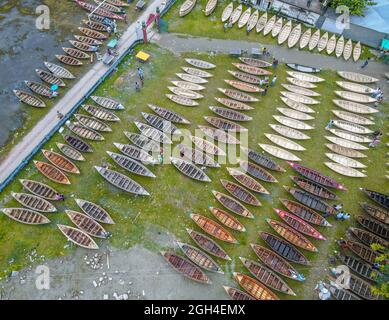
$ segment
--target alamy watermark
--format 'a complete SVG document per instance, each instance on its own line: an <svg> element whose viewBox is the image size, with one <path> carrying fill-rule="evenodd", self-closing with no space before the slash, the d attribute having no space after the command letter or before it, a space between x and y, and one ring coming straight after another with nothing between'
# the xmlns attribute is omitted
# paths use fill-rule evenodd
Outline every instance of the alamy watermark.
<svg viewBox="0 0 389 320"><path fill-rule="evenodd" d="M50 28L50 10L48 6L44 5L41 5L37 7L35 11L36 14L39 15L36 20L35 23L37 29L42 31L51 29Z"/></svg>
<svg viewBox="0 0 389 320"><path fill-rule="evenodd" d="M49 290L50 288L50 268L44 265L38 265L34 273L38 275L36 278L35 283L37 290Z"/></svg>

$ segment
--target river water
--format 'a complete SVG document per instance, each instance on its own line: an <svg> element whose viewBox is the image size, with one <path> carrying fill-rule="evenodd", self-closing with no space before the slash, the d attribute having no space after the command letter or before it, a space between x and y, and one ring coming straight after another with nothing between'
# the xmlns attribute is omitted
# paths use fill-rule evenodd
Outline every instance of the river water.
<svg viewBox="0 0 389 320"><path fill-rule="evenodd" d="M67 0L49 0L45 1L31 0L0 0L0 117L0 148L5 144L14 130L22 126L29 107L19 103L18 99L14 96L12 90L16 88L23 88L28 91L23 82L25 80L40 81L35 72L35 68L45 69L43 62L48 61L56 63L54 55L62 53L61 46L70 46L67 40L72 38L86 12L75 5L73 1ZM35 13L37 7L43 4L50 9L50 30L41 31L36 28L36 20L39 15Z"/></svg>

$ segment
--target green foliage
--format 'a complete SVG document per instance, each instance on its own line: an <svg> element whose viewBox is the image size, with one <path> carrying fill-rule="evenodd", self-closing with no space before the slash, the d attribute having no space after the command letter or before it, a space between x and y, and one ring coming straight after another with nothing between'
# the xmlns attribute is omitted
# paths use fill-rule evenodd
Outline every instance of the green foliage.
<svg viewBox="0 0 389 320"><path fill-rule="evenodd" d="M372 287L372 291L374 294L383 296L385 298L389 298L389 266L387 262L389 259L389 251L386 251L378 256L375 261L379 263L380 263L380 268L381 274L376 274L375 276L377 281L377 285ZM374 249L372 250L377 250L377 245L379 250L385 249L383 247L375 244L370 245Z"/></svg>
<svg viewBox="0 0 389 320"><path fill-rule="evenodd" d="M377 4L376 2L368 0L333 0L329 3L332 8L336 8L339 6L345 6L349 8L351 14L353 15L364 16L364 9L369 6L373 6Z"/></svg>

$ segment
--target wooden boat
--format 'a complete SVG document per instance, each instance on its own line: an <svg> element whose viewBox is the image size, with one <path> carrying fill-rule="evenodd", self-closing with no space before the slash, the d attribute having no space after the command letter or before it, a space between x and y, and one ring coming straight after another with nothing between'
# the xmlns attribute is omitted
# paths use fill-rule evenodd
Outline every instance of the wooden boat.
<svg viewBox="0 0 389 320"><path fill-rule="evenodd" d="M243 9L242 5L241 4L233 10L230 17L230 20L229 20L231 24L235 24L239 19L242 13Z"/></svg>
<svg viewBox="0 0 389 320"><path fill-rule="evenodd" d="M305 69L305 71L304 72L292 71L287 71L287 74L292 77L297 78L297 79L312 83L317 83L325 81L326 80L322 78L312 74L307 74ZM313 69L310 67L309 67L309 68ZM319 69L314 69L317 70Z"/></svg>
<svg viewBox="0 0 389 320"><path fill-rule="evenodd" d="M228 295L232 300L241 301L251 300L255 300L252 296L238 289L227 286L223 286L223 287Z"/></svg>
<svg viewBox="0 0 389 320"><path fill-rule="evenodd" d="M358 242L356 242L349 240L345 240L345 243L348 249L354 253L356 255L362 259L370 264L373 264L378 256L380 254L370 248Z"/></svg>
<svg viewBox="0 0 389 320"><path fill-rule="evenodd" d="M284 43L289 37L290 34L292 30L292 22L289 20L283 27L280 32L278 36L278 44L280 45Z"/></svg>
<svg viewBox="0 0 389 320"><path fill-rule="evenodd" d="M94 141L101 141L105 140L103 136L99 133L80 124L76 122L74 122L66 121L66 126L74 133L80 137L83 138Z"/></svg>
<svg viewBox="0 0 389 320"><path fill-rule="evenodd" d="M372 139L366 136L354 134L350 133L349 131L333 128L328 130L330 131L330 132L339 137L344 139L360 143L367 143L372 141Z"/></svg>
<svg viewBox="0 0 389 320"><path fill-rule="evenodd" d="M260 206L262 205L260 201L249 191L243 187L231 181L227 180L221 179L221 183L226 190L233 196L237 198L239 200L245 203L255 206Z"/></svg>
<svg viewBox="0 0 389 320"><path fill-rule="evenodd" d="M315 196L325 199L332 200L337 200L338 196L334 193L328 189L317 183L308 179L296 176L290 176L290 177L294 183L296 183L299 187Z"/></svg>
<svg viewBox="0 0 389 320"><path fill-rule="evenodd" d="M232 63L234 66L243 72L245 72L249 74L257 76L272 75L272 72L264 69L252 66L246 64L238 63Z"/></svg>
<svg viewBox="0 0 389 320"><path fill-rule="evenodd" d="M361 126L364 125L371 125L375 123L369 119L362 116L360 116L356 114L340 110L332 110L332 111L336 116L342 120L346 121L349 123L351 123L356 124Z"/></svg>
<svg viewBox="0 0 389 320"><path fill-rule="evenodd" d="M75 200L77 204L84 213L95 220L102 223L109 224L114 224L114 221L106 210L96 204L89 201L84 200L80 199L75 199Z"/></svg>
<svg viewBox="0 0 389 320"><path fill-rule="evenodd" d="M306 149L297 143L284 137L278 135L265 133L265 136L271 141L279 146L283 147L289 150L299 151L303 151L306 150Z"/></svg>
<svg viewBox="0 0 389 320"><path fill-rule="evenodd" d="M133 121L138 129L144 136L149 138L159 143L168 144L172 144L171 140L167 135L155 128L146 124L137 121Z"/></svg>
<svg viewBox="0 0 389 320"><path fill-rule="evenodd" d="M221 98L215 97L215 100L231 109L245 111L254 109L254 108L242 102L237 101L232 99L225 98Z"/></svg>
<svg viewBox="0 0 389 320"><path fill-rule="evenodd" d="M260 282L253 278L241 273L234 272L233 275L235 279L239 284L248 293L252 296L257 300L279 300L279 298L270 290Z"/></svg>
<svg viewBox="0 0 389 320"><path fill-rule="evenodd" d="M339 71L337 72L339 76L347 80L359 83L373 83L379 81L379 79L366 75L358 73L346 71Z"/></svg>
<svg viewBox="0 0 389 320"><path fill-rule="evenodd" d="M312 29L310 28L308 28L302 35L300 39L299 45L300 49L302 49L306 47L310 42L310 41L312 34Z"/></svg>
<svg viewBox="0 0 389 320"><path fill-rule="evenodd" d="M342 138L329 136L325 136L325 138L331 142L341 146L344 147L356 150L368 150L368 148L358 143L348 140Z"/></svg>
<svg viewBox="0 0 389 320"><path fill-rule="evenodd" d="M112 130L108 125L103 122L92 117L81 114L75 114L74 116L78 121L81 124L86 127L95 131L108 132L112 132Z"/></svg>
<svg viewBox="0 0 389 320"><path fill-rule="evenodd" d="M298 140L306 140L310 139L310 137L303 133L299 131L286 126L275 124L270 124L269 126L275 131L280 134L288 138L290 138Z"/></svg>
<svg viewBox="0 0 389 320"><path fill-rule="evenodd" d="M320 29L317 29L312 35L310 38L308 45L309 52L316 48L319 42L320 38Z"/></svg>
<svg viewBox="0 0 389 320"><path fill-rule="evenodd" d="M210 73L206 71L199 69L191 67L180 67L188 74L202 78L208 78L213 77L213 74Z"/></svg>
<svg viewBox="0 0 389 320"><path fill-rule="evenodd" d="M355 169L344 165L339 163L331 162L324 162L324 164L332 170L338 173L346 176L359 178L366 177L366 175L359 171Z"/></svg>
<svg viewBox="0 0 389 320"><path fill-rule="evenodd" d="M179 16L182 17L186 16L188 14L192 11L196 4L196 0L186 0L181 6L179 12Z"/></svg>
<svg viewBox="0 0 389 320"><path fill-rule="evenodd" d="M321 37L317 45L317 49L319 53L320 52L324 50L327 46L328 41L329 37L329 36L328 32L325 32Z"/></svg>
<svg viewBox="0 0 389 320"><path fill-rule="evenodd" d="M249 18L247 24L247 28L245 29L249 32L255 28L257 24L259 17L259 12L260 11L256 10L255 11Z"/></svg>
<svg viewBox="0 0 389 320"><path fill-rule="evenodd" d="M95 30L94 30L87 28L82 27L78 27L78 30L86 36L95 39L100 40L104 40L108 38L108 36L102 33Z"/></svg>
<svg viewBox="0 0 389 320"><path fill-rule="evenodd" d="M330 149L332 151L344 156L346 156L350 158L364 158L367 156L356 150L348 148L335 144L326 144L326 147Z"/></svg>
<svg viewBox="0 0 389 320"><path fill-rule="evenodd" d="M335 94L342 98L346 100L352 101L360 103L372 103L376 101L378 101L374 98L370 97L369 96L353 92L345 91L335 91Z"/></svg>
<svg viewBox="0 0 389 320"><path fill-rule="evenodd" d="M256 32L259 33L263 30L267 23L268 17L268 15L266 11L265 13L260 16L262 17L259 17L258 21L255 27L256 28Z"/></svg>
<svg viewBox="0 0 389 320"><path fill-rule="evenodd" d="M332 215L336 215L336 211L334 208L324 201L304 191L297 189L285 186L284 185L284 189L293 196L296 200L300 202L304 205L314 210L324 213Z"/></svg>
<svg viewBox="0 0 389 320"><path fill-rule="evenodd" d="M299 86L288 84L282 84L283 87L289 91L301 95L313 97L316 96L320 96L320 94L316 92L309 89L303 88Z"/></svg>
<svg viewBox="0 0 389 320"><path fill-rule="evenodd" d="M90 4L83 1L77 0L74 2L82 8L90 12L93 12L94 14L109 18L109 19L120 20L124 20L124 18L122 16L102 8L95 5Z"/></svg>
<svg viewBox="0 0 389 320"><path fill-rule="evenodd" d="M254 179L237 169L233 168L228 168L227 166L227 170L231 176L245 187L250 190L255 192L265 194L269 194L269 192L259 183Z"/></svg>
<svg viewBox="0 0 389 320"><path fill-rule="evenodd" d="M351 273L350 272L349 289L351 291L360 297L367 300L379 300L380 296L373 293L371 284L360 278Z"/></svg>
<svg viewBox="0 0 389 320"><path fill-rule="evenodd" d="M15 89L13 91L17 98L22 102L34 107L42 108L46 107L46 104L39 98L33 95L22 90Z"/></svg>
<svg viewBox="0 0 389 320"><path fill-rule="evenodd" d="M49 98L53 97L53 93L51 89L47 86L43 84L37 82L29 81L25 81L26 86L33 92L44 97L48 97Z"/></svg>
<svg viewBox="0 0 389 320"><path fill-rule="evenodd" d="M54 166L50 164L43 162L34 160L34 164L39 171L39 172L45 176L49 179L57 183L66 185L70 184L70 182L67 176L61 171Z"/></svg>
<svg viewBox="0 0 389 320"><path fill-rule="evenodd" d="M221 209L214 207L210 206L209 209L214 216L224 225L236 231L242 232L246 232L246 229L243 224L239 222L239 220L232 216L232 215Z"/></svg>
<svg viewBox="0 0 389 320"><path fill-rule="evenodd" d="M95 249L95 250L99 248L98 246L92 238L87 234L81 230L69 226L57 224L58 227L68 240L81 247L88 249Z"/></svg>
<svg viewBox="0 0 389 320"><path fill-rule="evenodd" d="M102 23L94 21L83 19L82 22L85 25L89 28L100 32L106 32L108 31L108 27Z"/></svg>
<svg viewBox="0 0 389 320"><path fill-rule="evenodd" d="M331 160L345 166L353 168L366 168L366 166L360 162L346 156L341 155L334 153L326 153L325 155Z"/></svg>
<svg viewBox="0 0 389 320"><path fill-rule="evenodd" d="M281 202L287 209L298 217L312 224L322 226L330 227L331 225L328 221L319 214L313 210L297 202L286 199L280 199Z"/></svg>
<svg viewBox="0 0 389 320"><path fill-rule="evenodd" d="M2 211L5 215L14 220L21 223L31 225L39 225L46 224L50 223L50 221L47 217L40 213L33 210L22 208L3 208Z"/></svg>
<svg viewBox="0 0 389 320"><path fill-rule="evenodd" d="M288 278L299 281L304 281L305 277L302 274L298 273L296 269L289 263L283 258L279 255L271 250L256 244L250 244L250 246L259 259L268 267L278 273Z"/></svg>
<svg viewBox="0 0 389 320"><path fill-rule="evenodd" d="M241 149L248 157L250 159L262 167L272 170L280 172L285 172L285 169L283 168L279 165L273 160L251 149L241 146Z"/></svg>
<svg viewBox="0 0 389 320"><path fill-rule="evenodd" d="M78 151L72 147L68 145L57 142L56 144L60 151L67 157L73 160L78 161L85 161L85 159L83 155Z"/></svg>
<svg viewBox="0 0 389 320"><path fill-rule="evenodd" d="M365 203L360 203L361 207L372 217L386 224L389 224L389 210L386 210L380 207L375 206L364 202Z"/></svg>
<svg viewBox="0 0 389 320"><path fill-rule="evenodd" d="M204 98L204 96L194 91L173 86L168 86L168 88L173 94L189 99L199 99Z"/></svg>
<svg viewBox="0 0 389 320"><path fill-rule="evenodd" d="M257 102L260 100L248 94L237 90L221 88L219 88L217 89L228 97L242 102Z"/></svg>
<svg viewBox="0 0 389 320"><path fill-rule="evenodd" d="M226 153L221 149L212 143L208 141L195 136L191 136L190 138L197 148L198 148L206 153L213 155L226 156Z"/></svg>
<svg viewBox="0 0 389 320"><path fill-rule="evenodd" d="M195 247L185 243L177 242L178 245L184 254L194 263L200 267L208 271L224 274L224 273L220 266L208 255L199 249Z"/></svg>
<svg viewBox="0 0 389 320"><path fill-rule="evenodd" d="M120 103L110 98L99 96L91 96L92 100L102 107L107 109L114 110L123 110L125 107Z"/></svg>
<svg viewBox="0 0 389 320"><path fill-rule="evenodd" d="M87 52L96 52L97 50L97 46L93 45L90 45L86 43L79 41L73 40L69 40L70 44L77 49L80 50Z"/></svg>
<svg viewBox="0 0 389 320"><path fill-rule="evenodd" d="M305 121L314 119L315 118L307 114L293 109L287 108L277 108L278 111L284 115L293 119L298 120Z"/></svg>
<svg viewBox="0 0 389 320"><path fill-rule="evenodd" d="M230 3L224 8L221 16L222 18L221 17L222 22L223 22L227 21L230 17L234 9L233 4L233 2Z"/></svg>
<svg viewBox="0 0 389 320"><path fill-rule="evenodd" d="M65 157L55 152L43 149L41 150L46 159L59 169L69 173L77 174L81 173L80 172L76 165L68 159Z"/></svg>
<svg viewBox="0 0 389 320"><path fill-rule="evenodd" d="M266 219L266 222L283 238L295 246L312 252L318 252L318 249L306 238L301 234L292 228L285 224L275 220L271 219Z"/></svg>
<svg viewBox="0 0 389 320"><path fill-rule="evenodd" d="M186 228L186 230L195 243L202 249L208 253L216 257L220 258L224 260L231 260L231 259L223 248L210 238L200 233L190 229Z"/></svg>
<svg viewBox="0 0 389 320"><path fill-rule="evenodd" d="M53 63L48 62L44 62L46 68L56 76L60 78L67 79L75 79L75 76L70 72L66 69Z"/></svg>
<svg viewBox="0 0 389 320"><path fill-rule="evenodd" d="M285 116L273 115L273 118L283 125L287 126L296 130L296 129L303 130L311 130L315 128L305 123L301 121L290 118Z"/></svg>
<svg viewBox="0 0 389 320"><path fill-rule="evenodd" d="M117 7L128 7L129 5L129 3L124 2L120 0L106 0L106 4L107 3L111 4ZM99 0L99 2L102 2L102 0Z"/></svg>
<svg viewBox="0 0 389 320"><path fill-rule="evenodd" d="M173 124L165 119L153 114L150 114L145 112L141 112L142 117L152 126L158 130L168 134L168 135L173 134L181 134L182 132Z"/></svg>
<svg viewBox="0 0 389 320"><path fill-rule="evenodd" d="M370 247L373 244L378 244L384 247L385 248L389 247L389 241L385 240L373 233L362 229L350 227L349 230L355 238L364 244Z"/></svg>
<svg viewBox="0 0 389 320"><path fill-rule="evenodd" d="M239 18L238 23L238 28L241 28L246 25L249 19L250 19L251 13L251 7L249 7L243 12Z"/></svg>
<svg viewBox="0 0 389 320"><path fill-rule="evenodd" d="M95 3L99 4L102 9L115 13L121 13L123 12L122 9L108 2L101 0L94 0Z"/></svg>
<svg viewBox="0 0 389 320"><path fill-rule="evenodd" d="M335 34L333 34L329 39L327 43L326 50L326 51L328 55L332 55L332 54L335 50L337 41L336 38Z"/></svg>
<svg viewBox="0 0 389 320"><path fill-rule="evenodd" d="M237 145L235 144L240 144L240 141L234 136L221 129L205 126L198 125L199 129L207 136L219 142L227 144L232 144Z"/></svg>
<svg viewBox="0 0 389 320"><path fill-rule="evenodd" d="M79 41L87 44L93 46L97 46L102 45L103 42L96 39L92 38L82 35L74 35L75 38Z"/></svg>
<svg viewBox="0 0 389 320"><path fill-rule="evenodd" d="M155 175L146 167L142 164L135 160L129 157L116 153L108 151L106 151L109 156L121 167L128 171L129 172L142 176L148 177L155 178Z"/></svg>
<svg viewBox="0 0 389 320"><path fill-rule="evenodd" d="M358 223L368 230L383 238L387 240L389 239L389 229L388 225L386 225L375 219L369 217L363 216L358 216L357 219Z"/></svg>
<svg viewBox="0 0 389 320"><path fill-rule="evenodd" d="M288 47L291 48L295 46L299 41L301 36L302 29L301 24L299 24L293 28L290 33L288 37Z"/></svg>
<svg viewBox="0 0 389 320"><path fill-rule="evenodd" d="M248 83L235 80L224 80L226 83L238 90L253 93L257 93L261 91L261 90L259 87Z"/></svg>
<svg viewBox="0 0 389 320"><path fill-rule="evenodd" d="M275 211L282 220L299 232L303 234L314 238L320 240L326 240L326 238L318 231L309 224L300 218L286 211L274 208Z"/></svg>
<svg viewBox="0 0 389 320"><path fill-rule="evenodd" d="M176 103L181 105L186 106L192 107L200 105L199 104L199 103L194 101L191 99L181 96L173 94L166 94L166 97L170 99L172 101Z"/></svg>
<svg viewBox="0 0 389 320"><path fill-rule="evenodd" d="M376 279L373 275L379 273L376 269L374 269L368 264L360 260L348 255L337 253L337 258L344 264L360 276L364 277L365 278L375 283Z"/></svg>
<svg viewBox="0 0 389 320"><path fill-rule="evenodd" d="M332 286L332 284L329 288L331 295L335 300L347 301L352 300L361 300L359 297L348 291L339 287L340 286Z"/></svg>
<svg viewBox="0 0 389 320"><path fill-rule="evenodd" d="M229 73L233 76L239 80L243 81L247 83L258 85L261 79L259 77L243 72L238 71L234 71L228 70Z"/></svg>
<svg viewBox="0 0 389 320"><path fill-rule="evenodd" d="M239 202L233 198L222 193L213 190L212 192L216 199L227 209L228 209L234 213L243 217L250 218L254 218L253 214L249 211Z"/></svg>
<svg viewBox="0 0 389 320"><path fill-rule="evenodd" d="M63 51L69 55L70 56L77 59L90 59L90 55L80 50L74 48L66 47L62 47Z"/></svg>
<svg viewBox="0 0 389 320"><path fill-rule="evenodd" d="M145 164L156 164L157 160L150 155L144 150L143 150L137 146L133 145L126 144L122 144L114 142L115 147L119 149L126 156L139 161Z"/></svg>
<svg viewBox="0 0 389 320"><path fill-rule="evenodd" d="M269 19L267 20L266 24L263 29L263 32L264 36L265 36L271 32L276 22L277 17L278 16L274 15Z"/></svg>
<svg viewBox="0 0 389 320"><path fill-rule="evenodd" d="M372 94L374 91L374 89L368 86L352 82L344 81L336 81L336 84L342 88L356 93L365 94Z"/></svg>
<svg viewBox="0 0 389 320"><path fill-rule="evenodd" d="M271 31L271 34L274 39L277 35L278 36L282 29L283 25L283 18L281 17L277 19Z"/></svg>
<svg viewBox="0 0 389 320"><path fill-rule="evenodd" d="M297 73L302 73L302 76L307 73L317 73L321 71L321 70L322 69L309 66L299 64L295 63L287 63L286 65L290 68L291 68L295 70L299 72ZM310 76L308 75L307 75L308 77ZM315 75L314 77L316 78Z"/></svg>
<svg viewBox="0 0 389 320"><path fill-rule="evenodd" d="M126 176L116 171L97 166L94 167L100 175L107 181L116 187L124 191L137 195L143 195L147 196L150 195L142 186L133 180Z"/></svg>
<svg viewBox="0 0 389 320"><path fill-rule="evenodd" d="M239 160L239 162L240 168L246 172L250 175L256 178L266 182L274 183L278 182L276 178L267 171L261 167L254 163L249 162L247 161Z"/></svg>
<svg viewBox="0 0 389 320"><path fill-rule="evenodd" d="M229 120L236 121L251 121L252 119L252 117L246 115L246 114L236 111L232 110L227 108L214 106L210 106L209 109L218 115L219 115Z"/></svg>
<svg viewBox="0 0 389 320"><path fill-rule="evenodd" d="M312 105L321 103L319 101L310 97L292 92L285 91L281 91L281 93L283 96L288 98L292 100L300 103Z"/></svg>
<svg viewBox="0 0 389 320"><path fill-rule="evenodd" d="M169 252L161 251L162 256L164 257L169 264L171 266L177 271L186 277L194 281L207 284L211 284L211 281L205 273L197 266L189 260L179 255L174 254L173 252Z"/></svg>
<svg viewBox="0 0 389 320"><path fill-rule="evenodd" d="M250 66L261 68L265 68L273 66L272 65L272 64L266 61L249 57L239 57L239 60L245 64L249 65ZM232 74L233 71L229 72ZM258 79L260 79L259 77Z"/></svg>
<svg viewBox="0 0 389 320"><path fill-rule="evenodd" d="M170 110L156 105L150 104L148 104L148 107L152 110L158 115L168 121L181 124L190 124L190 121L185 118L182 116Z"/></svg>
<svg viewBox="0 0 389 320"><path fill-rule="evenodd" d="M362 47L360 42L359 40L355 46L354 45L353 54L353 59L356 63L358 61L361 55L362 51Z"/></svg>
<svg viewBox="0 0 389 320"><path fill-rule="evenodd" d="M264 232L260 232L259 234L263 241L267 243L271 249L284 258L292 262L304 265L310 265L308 259L297 249L286 241L270 233Z"/></svg>
<svg viewBox="0 0 389 320"><path fill-rule="evenodd" d="M376 109L362 104L345 100L343 100L333 99L333 101L336 105L345 110L348 111L361 114L370 114L379 112L380 111Z"/></svg>
<svg viewBox="0 0 389 320"><path fill-rule="evenodd" d="M351 57L353 50L353 45L351 39L349 39L345 44L343 52L343 58L347 61Z"/></svg>
<svg viewBox="0 0 389 320"><path fill-rule="evenodd" d="M80 138L69 135L64 135L64 140L72 147L78 151L83 152L89 152L87 153L93 152L93 151L92 147L81 139Z"/></svg>
<svg viewBox="0 0 389 320"><path fill-rule="evenodd" d="M87 112L92 115L92 116L104 121L108 121L115 122L120 121L120 118L118 117L113 113L103 108L91 105L82 105L82 108Z"/></svg>
<svg viewBox="0 0 389 320"><path fill-rule="evenodd" d="M180 88L193 91L200 91L205 89L205 87L191 82L184 81L178 80L180 81L171 81L172 84L179 88Z"/></svg>
<svg viewBox="0 0 389 320"><path fill-rule="evenodd" d="M52 85L57 85L60 87L64 87L66 86L65 82L53 74L49 72L47 72L41 69L35 69L35 70L37 74L43 81L48 83Z"/></svg>
<svg viewBox="0 0 389 320"><path fill-rule="evenodd" d="M211 182L211 179L205 174L203 170L202 170L192 163L178 158L170 157L170 160L173 165L182 173L187 176L195 180L197 180L203 182Z"/></svg>
<svg viewBox="0 0 389 320"><path fill-rule="evenodd" d="M140 148L147 152L159 152L160 150L160 144L155 141L141 134L138 134L130 132L124 131L125 136L135 145Z"/></svg>
<svg viewBox="0 0 389 320"><path fill-rule="evenodd" d="M219 0L208 0L206 4L204 14L205 12L205 16L207 16L211 15L214 11L217 5L218 1Z"/></svg>
<svg viewBox="0 0 389 320"><path fill-rule="evenodd" d="M84 64L79 60L73 57L65 55L55 55L56 58L63 63L68 65L75 66L80 66Z"/></svg>
<svg viewBox="0 0 389 320"><path fill-rule="evenodd" d="M344 50L344 46L345 42L344 36L341 36L338 40L336 44L335 51L336 57L339 58L342 56Z"/></svg>
<svg viewBox="0 0 389 320"><path fill-rule="evenodd" d="M65 210L65 212L72 222L81 230L90 235L94 237L101 238L105 239L109 237L110 235L100 224L90 217L82 213L70 210Z"/></svg>
<svg viewBox="0 0 389 320"><path fill-rule="evenodd" d="M204 119L209 123L219 129L224 130L228 132L246 132L249 130L248 129L236 123L222 118L210 116L205 116Z"/></svg>
<svg viewBox="0 0 389 320"><path fill-rule="evenodd" d="M214 221L204 216L196 214L190 214L191 219L204 231L210 235L222 241L235 244L238 243L237 239L229 232L226 230L220 225Z"/></svg>
<svg viewBox="0 0 389 320"><path fill-rule="evenodd" d="M22 179L19 180L23 187L31 193L42 198L52 201L58 200L57 196L59 195L59 194L56 190L49 186L43 183L37 181Z"/></svg>
<svg viewBox="0 0 389 320"><path fill-rule="evenodd" d="M347 190L344 185L343 185L339 183L334 179L323 174L316 170L307 167L300 164L293 163L291 162L287 162L289 166L304 177L312 181L327 187L334 188L340 190L346 191Z"/></svg>
<svg viewBox="0 0 389 320"><path fill-rule="evenodd" d="M57 211L55 207L49 202L41 197L25 193L19 193L11 192L11 196L22 205L27 208L36 211L50 213L55 212Z"/></svg>

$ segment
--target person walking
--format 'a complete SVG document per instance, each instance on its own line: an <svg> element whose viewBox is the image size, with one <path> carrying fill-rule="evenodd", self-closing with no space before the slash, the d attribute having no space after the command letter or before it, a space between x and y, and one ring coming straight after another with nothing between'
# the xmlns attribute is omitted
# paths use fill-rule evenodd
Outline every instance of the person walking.
<svg viewBox="0 0 389 320"><path fill-rule="evenodd" d="M367 67L368 64L370 60L370 57L366 59L361 67L362 69L366 67Z"/></svg>
<svg viewBox="0 0 389 320"><path fill-rule="evenodd" d="M267 93L268 89L268 85L266 85L262 93L262 94L264 97Z"/></svg>
<svg viewBox="0 0 389 320"><path fill-rule="evenodd" d="M335 121L331 119L328 123L326 127L327 131L329 128L330 130L332 126L334 122Z"/></svg>
<svg viewBox="0 0 389 320"><path fill-rule="evenodd" d="M275 84L277 80L277 76L274 76L271 81L270 85L272 88Z"/></svg>
<svg viewBox="0 0 389 320"><path fill-rule="evenodd" d="M136 92L139 92L140 90L140 86L138 82L135 82L135 88Z"/></svg>
<svg viewBox="0 0 389 320"><path fill-rule="evenodd" d="M273 57L273 62L272 63L273 69L276 69L279 63L278 59L274 58Z"/></svg>
<svg viewBox="0 0 389 320"><path fill-rule="evenodd" d="M223 26L225 34L226 33L228 28L228 24L226 21Z"/></svg>

